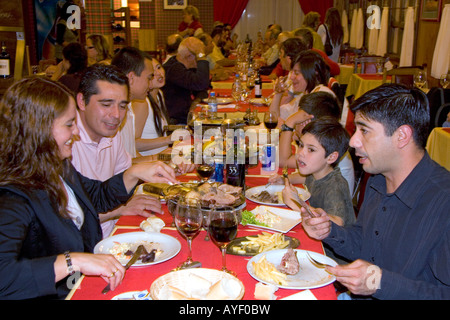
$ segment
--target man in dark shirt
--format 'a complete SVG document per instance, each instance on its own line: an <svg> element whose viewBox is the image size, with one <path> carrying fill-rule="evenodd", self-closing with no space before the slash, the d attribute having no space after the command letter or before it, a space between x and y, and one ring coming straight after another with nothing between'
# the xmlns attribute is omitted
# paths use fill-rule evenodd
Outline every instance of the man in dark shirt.
<svg viewBox="0 0 450 320"><path fill-rule="evenodd" d="M208 90L209 84L209 65L205 55L205 47L202 41L193 37L188 37L181 42L178 51L177 55L169 59L163 66L166 72L166 83L163 89L166 104L172 124L186 124L188 114L195 97L196 92Z"/></svg>
<svg viewBox="0 0 450 320"><path fill-rule="evenodd" d="M351 264L327 268L353 295L382 299L450 299L450 173L431 159L425 149L428 134L429 116L429 108L426 96L419 89L409 89L400 85L383 85L367 93L353 103L351 108L355 115L356 131L350 141L350 146L354 148L364 170L372 175L367 184L364 200L356 223L352 226L343 228L333 224L322 209L314 209L320 216L312 219L302 210L303 224L306 231L311 237L322 240L328 244L338 253L353 261Z"/></svg>

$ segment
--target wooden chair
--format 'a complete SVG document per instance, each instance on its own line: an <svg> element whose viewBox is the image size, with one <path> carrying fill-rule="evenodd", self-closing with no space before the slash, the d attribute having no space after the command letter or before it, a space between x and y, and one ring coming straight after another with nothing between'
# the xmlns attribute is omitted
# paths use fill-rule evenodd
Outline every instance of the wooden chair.
<svg viewBox="0 0 450 320"><path fill-rule="evenodd" d="M403 84L407 86L412 88L414 85L414 76L417 71L423 71L427 72L427 64L420 66L402 67L398 67L390 70L383 73L383 83L387 83L387 77L391 75L391 83Z"/></svg>
<svg viewBox="0 0 450 320"><path fill-rule="evenodd" d="M369 74L373 74L378 72L377 68L377 64L381 64L381 68L384 69L384 65L386 61L386 57L376 56L362 56L355 58L355 60L354 73ZM358 73L358 66L360 66L360 70Z"/></svg>

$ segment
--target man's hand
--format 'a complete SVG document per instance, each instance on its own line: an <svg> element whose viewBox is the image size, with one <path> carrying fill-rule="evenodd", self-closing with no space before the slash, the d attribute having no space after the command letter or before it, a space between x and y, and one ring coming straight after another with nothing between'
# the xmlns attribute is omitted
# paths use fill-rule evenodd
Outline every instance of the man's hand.
<svg viewBox="0 0 450 320"><path fill-rule="evenodd" d="M329 234L331 230L331 225L330 218L324 210L320 208L315 208L309 207L317 217L311 218L308 212L303 208L301 208L302 221L302 225L307 234L312 238L319 240L325 239Z"/></svg>
<svg viewBox="0 0 450 320"><path fill-rule="evenodd" d="M382 270L377 266L363 260L359 259L350 264L333 267L327 266L325 270L336 276L337 280L354 294L367 296L375 293L378 288L379 290L382 274Z"/></svg>

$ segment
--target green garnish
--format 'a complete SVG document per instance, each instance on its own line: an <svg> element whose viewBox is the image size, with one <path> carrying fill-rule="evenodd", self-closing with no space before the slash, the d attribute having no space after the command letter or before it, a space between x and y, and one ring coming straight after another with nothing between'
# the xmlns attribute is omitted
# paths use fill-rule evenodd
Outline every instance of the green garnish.
<svg viewBox="0 0 450 320"><path fill-rule="evenodd" d="M242 213L242 214L241 224L244 226L248 224L258 225L261 226L268 227L268 225L262 222L258 221L253 213L247 210L243 210Z"/></svg>

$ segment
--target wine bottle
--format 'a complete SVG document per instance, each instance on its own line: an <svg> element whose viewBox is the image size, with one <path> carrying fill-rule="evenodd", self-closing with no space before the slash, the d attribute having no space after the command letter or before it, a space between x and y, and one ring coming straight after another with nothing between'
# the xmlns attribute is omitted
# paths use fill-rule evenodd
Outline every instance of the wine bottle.
<svg viewBox="0 0 450 320"><path fill-rule="evenodd" d="M0 78L6 78L10 77L10 64L11 60L4 41L3 40L1 44L0 63Z"/></svg>
<svg viewBox="0 0 450 320"><path fill-rule="evenodd" d="M257 77L255 81L255 97L257 98L261 98L262 96L262 82L259 70L257 76Z"/></svg>

